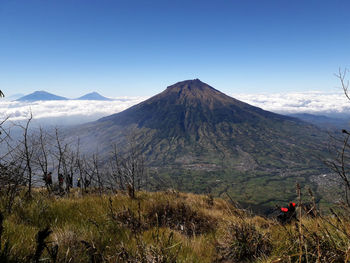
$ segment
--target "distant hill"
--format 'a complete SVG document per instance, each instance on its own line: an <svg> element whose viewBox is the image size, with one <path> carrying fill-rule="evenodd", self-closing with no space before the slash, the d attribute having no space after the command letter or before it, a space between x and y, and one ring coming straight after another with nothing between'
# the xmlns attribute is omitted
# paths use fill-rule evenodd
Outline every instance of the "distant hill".
<svg viewBox="0 0 350 263"><path fill-rule="evenodd" d="M201 192L212 191L218 195L228 192L247 204L271 205L280 200L291 199L295 196L295 182L299 181L309 185L316 185L309 178L324 173L326 169L321 161L327 153L326 148L327 134L316 126L295 118L266 111L235 99L224 94L205 83L197 79L179 82L169 87L161 93L122 112L105 117L95 122L80 126L69 132L70 136L79 136L82 145L90 150L97 150L106 154L114 143L120 151L127 148L127 139L138 145L137 152L142 153L148 166L169 180L170 184L184 191Z"/></svg>
<svg viewBox="0 0 350 263"><path fill-rule="evenodd" d="M105 97L96 92L91 92L93 93L89 93L83 96L76 99L77 100L97 100L108 101L112 101L112 99Z"/></svg>
<svg viewBox="0 0 350 263"><path fill-rule="evenodd" d="M35 91L35 92L17 99L17 101L41 101L58 100L68 100L67 98L59 96L49 93L45 91Z"/></svg>
<svg viewBox="0 0 350 263"><path fill-rule="evenodd" d="M313 124L325 129L348 129L350 123L348 118L339 118L313 114L305 113L297 113L293 114L288 114L288 116L290 116L298 118L302 120Z"/></svg>

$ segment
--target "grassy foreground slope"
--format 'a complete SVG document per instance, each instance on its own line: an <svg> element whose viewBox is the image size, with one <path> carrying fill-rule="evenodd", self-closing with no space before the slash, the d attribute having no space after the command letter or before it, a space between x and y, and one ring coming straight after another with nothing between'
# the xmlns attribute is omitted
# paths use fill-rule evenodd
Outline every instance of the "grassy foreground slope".
<svg viewBox="0 0 350 263"><path fill-rule="evenodd" d="M31 200L18 198L11 213L5 212L1 232L0 262L262 262L347 262L350 255L349 248L350 222L341 218L327 218L319 216L312 218L302 216L301 221L283 226L274 220L252 215L235 207L232 203L209 196L179 193L173 191L152 193L138 192L135 200L122 193L101 196L92 194L82 196L77 193L72 193L67 197L60 198L47 196L46 192L37 191Z"/></svg>

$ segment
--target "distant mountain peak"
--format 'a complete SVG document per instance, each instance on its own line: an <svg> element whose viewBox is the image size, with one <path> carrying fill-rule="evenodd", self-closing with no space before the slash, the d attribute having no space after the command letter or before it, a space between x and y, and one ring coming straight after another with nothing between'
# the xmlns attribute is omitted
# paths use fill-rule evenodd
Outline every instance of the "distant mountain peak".
<svg viewBox="0 0 350 263"><path fill-rule="evenodd" d="M17 101L38 101L43 100L41 101L54 100L67 100L67 98L60 96L41 90L42 91L36 91L30 94L17 99Z"/></svg>
<svg viewBox="0 0 350 263"><path fill-rule="evenodd" d="M108 101L112 100L112 99L105 97L101 95L97 92L94 91L94 92L89 93L81 97L77 98L77 100L101 100Z"/></svg>

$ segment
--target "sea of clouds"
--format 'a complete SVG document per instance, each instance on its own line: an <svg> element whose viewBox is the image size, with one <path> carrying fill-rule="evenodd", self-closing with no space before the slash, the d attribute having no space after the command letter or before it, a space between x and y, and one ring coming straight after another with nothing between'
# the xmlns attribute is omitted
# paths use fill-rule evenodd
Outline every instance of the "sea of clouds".
<svg viewBox="0 0 350 263"><path fill-rule="evenodd" d="M8 117L12 121L22 121L28 119L31 112L35 120L42 120L52 124L78 124L96 120L104 116L107 116L122 111L148 98L146 97L120 97L110 101L84 101L77 100L24 102L0 100L0 120ZM350 101L341 93L307 92L300 92L298 93L246 94L230 94L235 98L253 105L273 112L285 114L306 113L336 117L350 116Z"/></svg>
<svg viewBox="0 0 350 263"><path fill-rule="evenodd" d="M344 117L350 115L350 102L343 93L329 93L313 91L313 92L278 93L264 94L231 94L234 98L264 109L270 111L283 114L288 114L307 113L317 115L323 115L333 117Z"/></svg>
<svg viewBox="0 0 350 263"><path fill-rule="evenodd" d="M94 121L102 117L110 115L124 110L146 99L145 97L123 97L119 98L116 98L112 101L79 100L40 101L30 102L0 100L0 119L9 118L9 121L14 121L14 122L26 120L32 115L34 120L40 120L52 124L62 124L66 125L75 124L80 124L85 122Z"/></svg>

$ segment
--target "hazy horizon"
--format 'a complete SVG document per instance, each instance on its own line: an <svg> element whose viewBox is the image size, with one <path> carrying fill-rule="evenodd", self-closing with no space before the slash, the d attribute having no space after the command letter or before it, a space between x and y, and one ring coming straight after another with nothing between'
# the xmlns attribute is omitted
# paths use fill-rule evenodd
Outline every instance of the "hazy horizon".
<svg viewBox="0 0 350 263"><path fill-rule="evenodd" d="M84 100L42 101L27 102L23 101L18 101L0 100L0 118L4 119L9 116L11 121L19 121L27 119L32 111L34 119L41 119L54 124L60 123L77 124L96 120L102 117L117 113L122 111L151 97L152 96L123 96L121 97L113 97L113 101ZM350 116L350 103L342 93L317 92L312 92L269 93L258 93L254 94L248 93L244 93L226 94L232 97L257 107L277 113L284 114L309 113L309 114L322 115L341 118Z"/></svg>

